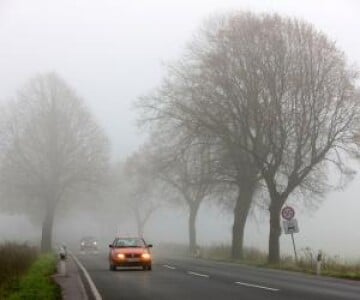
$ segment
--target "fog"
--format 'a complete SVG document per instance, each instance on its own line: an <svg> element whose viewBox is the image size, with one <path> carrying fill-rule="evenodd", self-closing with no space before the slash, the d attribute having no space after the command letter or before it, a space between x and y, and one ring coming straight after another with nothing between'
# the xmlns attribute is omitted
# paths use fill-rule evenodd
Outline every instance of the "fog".
<svg viewBox="0 0 360 300"><path fill-rule="evenodd" d="M360 65L360 38L358 31L360 20L357 15L360 8L358 1L291 1L239 0L159 1L74 0L54 1L38 0L32 1L0 0L0 101L4 104L13 99L18 89L30 78L39 73L54 71L71 85L89 108L110 139L111 145L111 161L124 160L146 140L147 134L137 127L138 112L134 108L134 100L159 86L165 73L164 65L179 58L187 45L205 19L217 13L224 13L234 10L249 10L255 12L278 13L282 15L299 17L314 24L316 28L326 33L346 54L351 64ZM301 232L294 237L298 248L310 247L315 250L321 249L331 254L353 259L359 259L360 239L360 228L359 174L344 189L328 193L318 209L307 209L290 198L289 202L295 209ZM98 210L84 209L78 206L74 212L66 212L55 217L54 242L75 242L85 235L95 235L107 244L116 234L136 235L136 223L130 218L103 213L99 216ZM152 216L145 228L144 237L154 243L167 242L188 243L187 210L178 206L164 206ZM232 213L225 209L219 209L215 203L204 203L200 208L197 223L197 236L199 245L230 244L233 219ZM41 237L41 228L24 215L4 212L0 216L0 240L25 240L38 243ZM263 214L258 211L255 216L251 216L246 226L245 245L259 248L266 251L268 242L269 218L266 210ZM281 235L281 253L292 253L291 236ZM353 163L358 173L360 166Z"/></svg>

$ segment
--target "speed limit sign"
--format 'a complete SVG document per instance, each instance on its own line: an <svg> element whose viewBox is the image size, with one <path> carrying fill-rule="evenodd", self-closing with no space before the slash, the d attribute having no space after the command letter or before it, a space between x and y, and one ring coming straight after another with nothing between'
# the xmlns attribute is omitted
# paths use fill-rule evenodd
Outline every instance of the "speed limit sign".
<svg viewBox="0 0 360 300"><path fill-rule="evenodd" d="M291 220L295 215L295 212L293 208L289 206L287 206L283 208L281 212L282 217L287 220Z"/></svg>

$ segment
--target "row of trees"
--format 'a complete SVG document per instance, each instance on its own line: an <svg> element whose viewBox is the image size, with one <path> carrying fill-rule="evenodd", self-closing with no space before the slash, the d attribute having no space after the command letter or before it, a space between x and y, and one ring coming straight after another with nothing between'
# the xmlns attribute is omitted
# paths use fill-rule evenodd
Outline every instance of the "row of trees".
<svg viewBox="0 0 360 300"><path fill-rule="evenodd" d="M132 212L137 224L139 236L143 234L145 224L164 199L179 203L188 208L189 246L191 252L196 251L196 218L202 202L210 198L232 208L234 219L232 234L232 257L241 258L243 254L244 229L251 208L258 194L267 194L265 203L270 215L269 249L269 263L278 263L280 254L280 210L291 195L322 195L329 187L329 169L332 163L341 174L349 175L348 158L358 153L360 108L359 93L356 87L357 70L349 67L343 53L323 34L307 23L274 15L256 15L248 13L236 13L210 19L203 26L180 59L169 66L167 74L160 87L137 101L142 125L149 130L149 141L125 161L113 167L109 177L109 146L106 136L74 91L56 74L41 75L28 82L8 108L4 108L1 126L0 177L1 207L6 210L27 213L42 224L42 250L50 250L54 217L60 205L93 191L105 191L108 199L116 197Z"/></svg>
<svg viewBox="0 0 360 300"><path fill-rule="evenodd" d="M309 24L295 19L283 18L277 15L256 15L249 13L235 13L210 19L201 29L187 48L186 53L176 62L169 65L167 74L159 88L137 101L142 123L150 132L151 138L146 147L147 162L153 176L178 193L189 209L189 238L191 252L196 248L195 220L200 203L206 198L215 198L233 202L232 256L237 259L242 257L245 224L257 190L263 189L267 191L267 206L270 218L269 247L269 263L278 263L280 256L279 238L281 234L280 212L290 195L300 192L304 195L321 195L328 189L329 179L327 175L331 163L343 174L348 174L348 168L345 163L349 156L358 153L358 143L360 108L359 93L356 88L357 70L348 66L344 55L329 38Z"/></svg>

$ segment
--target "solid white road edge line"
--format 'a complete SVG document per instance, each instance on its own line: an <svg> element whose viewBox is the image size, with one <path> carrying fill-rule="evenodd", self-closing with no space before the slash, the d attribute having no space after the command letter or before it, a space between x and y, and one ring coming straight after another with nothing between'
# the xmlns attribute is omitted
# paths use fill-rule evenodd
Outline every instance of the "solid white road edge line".
<svg viewBox="0 0 360 300"><path fill-rule="evenodd" d="M252 284L241 282L235 282L235 284L243 286L256 288L272 291L279 291L279 289L267 287L258 285Z"/></svg>
<svg viewBox="0 0 360 300"><path fill-rule="evenodd" d="M177 268L169 265L163 265L163 267L174 270L175 269Z"/></svg>
<svg viewBox="0 0 360 300"><path fill-rule="evenodd" d="M190 275L202 277L209 278L210 276L205 274L195 273L197 272L188 271L187 273Z"/></svg>
<svg viewBox="0 0 360 300"><path fill-rule="evenodd" d="M89 285L94 298L96 299L94 300L102 300L102 298L95 285L90 276L83 265L82 264L76 257L75 255L71 254L70 254L77 264L84 274L85 277L88 282Z"/></svg>

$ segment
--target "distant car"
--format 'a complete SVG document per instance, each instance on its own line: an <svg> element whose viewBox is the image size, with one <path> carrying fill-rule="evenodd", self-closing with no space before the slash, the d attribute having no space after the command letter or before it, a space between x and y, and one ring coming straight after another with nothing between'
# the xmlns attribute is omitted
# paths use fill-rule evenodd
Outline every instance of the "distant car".
<svg viewBox="0 0 360 300"><path fill-rule="evenodd" d="M80 250L83 251L98 251L98 241L94 237L88 236L83 238L82 238L80 242Z"/></svg>
<svg viewBox="0 0 360 300"><path fill-rule="evenodd" d="M109 247L110 248L109 255L109 266L110 270L116 270L116 267L141 267L145 270L152 270L152 259L151 254L149 249L153 245L145 243L144 239L135 237L136 238L125 238L117 237Z"/></svg>

